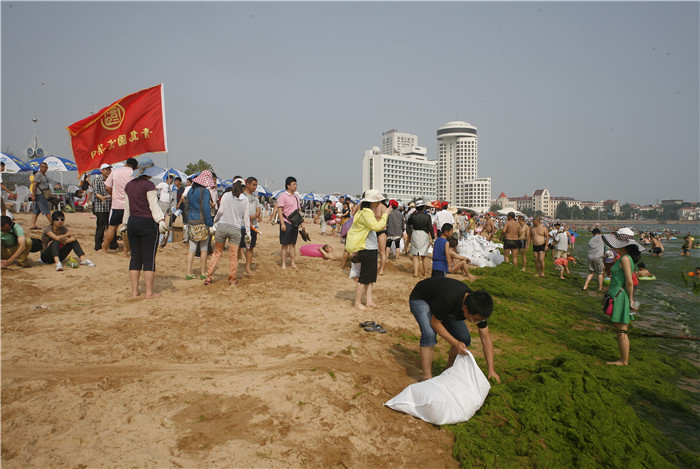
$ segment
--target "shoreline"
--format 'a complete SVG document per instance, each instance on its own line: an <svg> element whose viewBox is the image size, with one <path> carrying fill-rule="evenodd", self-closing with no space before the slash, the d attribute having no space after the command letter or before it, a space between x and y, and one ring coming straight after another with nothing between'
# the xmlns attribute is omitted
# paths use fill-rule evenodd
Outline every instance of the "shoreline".
<svg viewBox="0 0 700 469"><path fill-rule="evenodd" d="M477 270L474 286L491 292L497 304L490 325L502 384L493 386L485 404L469 422L440 428L383 407L383 403L419 379L418 328L408 308L408 295L415 282L409 257L388 263L385 275L379 277L373 294L380 308L369 313L353 310L354 284L335 262L298 256L299 272L280 271L277 228L264 222L251 277L239 266L239 287L229 288L225 280L227 256L222 256L212 285L184 280L186 246L177 242L158 250L155 288L162 296L153 300L128 299L128 261L115 254L95 256L90 248L95 221L79 213L67 215L67 223L97 267L60 271L38 264L34 253L30 269L14 267L2 272L2 463L4 467L85 466L279 467L384 466L407 467L468 467L481 465L562 467L584 464L593 447L602 456L594 462L620 468L642 456L697 463L698 449L681 436L674 441L635 416L677 418L694 429L698 418L682 400L699 401L696 395L680 389L681 380L697 380L697 369L666 352L658 353L658 339L632 338L632 366L623 369L603 365L616 354L616 345L599 310L598 297L578 292L584 280L573 275L564 282L554 277L551 261L543 281L509 266ZM628 427L641 431L636 453L600 439ZM318 226L306 224L314 243L330 242L340 250L339 238L321 237ZM389 330L386 334L368 333L357 326L364 320L375 320ZM483 371L484 361L476 329L472 327L472 350ZM440 373L446 357L446 343L439 340L434 371ZM488 436L489 446L473 438L474 432ZM25 227L30 215L18 214L17 220ZM540 387L541 381L552 383L552 392ZM662 443L674 451L664 454Z"/></svg>

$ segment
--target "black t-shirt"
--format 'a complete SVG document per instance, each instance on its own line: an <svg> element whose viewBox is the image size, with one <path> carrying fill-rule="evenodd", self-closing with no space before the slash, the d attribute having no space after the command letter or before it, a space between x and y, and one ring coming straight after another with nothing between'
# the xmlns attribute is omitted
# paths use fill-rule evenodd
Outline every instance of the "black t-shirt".
<svg viewBox="0 0 700 469"><path fill-rule="evenodd" d="M416 212L410 216L407 222L407 226L411 227L415 230L420 230L430 234L432 238L433 236L432 221L431 216L423 212Z"/></svg>
<svg viewBox="0 0 700 469"><path fill-rule="evenodd" d="M412 291L409 298L413 300L421 300L426 301L429 305L432 313L438 320L443 321L448 318L457 321L465 319L462 307L465 295L472 292L472 289L462 282L453 278L439 277L431 277L418 282ZM484 328L488 326L487 319L476 324L480 328Z"/></svg>

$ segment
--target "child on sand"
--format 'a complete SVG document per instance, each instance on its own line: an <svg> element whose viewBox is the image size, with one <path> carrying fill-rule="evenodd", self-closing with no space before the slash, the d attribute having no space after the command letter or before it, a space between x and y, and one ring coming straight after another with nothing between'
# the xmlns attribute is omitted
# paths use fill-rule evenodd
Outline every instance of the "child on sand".
<svg viewBox="0 0 700 469"><path fill-rule="evenodd" d="M326 260L341 261L343 258L343 253L336 250L328 244L317 247L322 256Z"/></svg>
<svg viewBox="0 0 700 469"><path fill-rule="evenodd" d="M568 267L569 262L576 264L575 258L567 251L564 256L554 260L554 266L561 266L560 275L560 279L564 279L564 273L570 274L570 271Z"/></svg>
<svg viewBox="0 0 700 469"><path fill-rule="evenodd" d="M461 273L465 275L469 281L473 281L477 279L469 272L470 260L467 258L458 254L456 250L458 243L457 239L451 238L448 242L448 248L447 246L448 255L451 260L449 269L449 273L453 274L457 273Z"/></svg>
<svg viewBox="0 0 700 469"><path fill-rule="evenodd" d="M453 227L450 223L446 223L442 226L440 236L435 241L433 246L432 261L433 259L432 268L432 277L445 277L449 270L449 260L447 252L447 244L453 233Z"/></svg>

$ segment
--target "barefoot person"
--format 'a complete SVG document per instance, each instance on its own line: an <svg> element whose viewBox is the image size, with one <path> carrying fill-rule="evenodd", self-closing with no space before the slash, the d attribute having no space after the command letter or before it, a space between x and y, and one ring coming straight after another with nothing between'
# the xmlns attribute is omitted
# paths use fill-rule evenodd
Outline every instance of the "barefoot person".
<svg viewBox="0 0 700 469"><path fill-rule="evenodd" d="M247 199L249 203L250 235L250 241L247 245L245 242L246 237L245 226L241 226L241 240L239 244L239 258L241 258L243 253L243 249L246 249L245 256L245 273L252 274L251 266L254 254L254 249L257 243L257 230L259 226L258 221L262 219L261 210L261 206L256 193L258 182L256 178L251 176L246 179L243 194Z"/></svg>
<svg viewBox="0 0 700 469"><path fill-rule="evenodd" d="M520 242L519 253L520 258L522 262L522 271L525 272L526 270L526 257L527 251L529 247L530 235L530 226L526 223L523 215L517 216L519 228L519 233L518 238Z"/></svg>
<svg viewBox="0 0 700 469"><path fill-rule="evenodd" d="M48 164L44 162L41 162L39 171L34 174L34 180L33 185L34 189L32 193L34 202L33 206L33 213L31 221L30 230L36 230L41 229L36 225L39 214L45 215L50 225L52 224L52 219L50 213L50 206L45 194L49 194L50 190L50 185L46 176L46 172L48 171Z"/></svg>
<svg viewBox="0 0 700 469"><path fill-rule="evenodd" d="M292 225L288 218L293 212L297 211L300 213L301 202L296 191L298 186L296 178L291 176L286 178L285 185L286 190L278 195L277 210L280 226L280 231L279 240L281 247L280 251L281 259L281 268L286 269L288 256L291 269L298 270L295 263L296 251L296 244L300 230L304 228L303 222L298 226Z"/></svg>
<svg viewBox="0 0 700 469"><path fill-rule="evenodd" d="M651 251L651 257L661 257L665 249L659 238L655 233L651 233L651 242L652 246Z"/></svg>
<svg viewBox="0 0 700 469"><path fill-rule="evenodd" d="M487 323L493 309L493 301L490 295L483 290L473 291L465 284L455 279L440 277L432 277L418 282L409 296L410 309L418 324L421 332L420 347L421 379L426 380L432 378L432 361L438 334L451 345L446 368L451 367L458 353L465 355L472 340L466 322L476 323L477 325L488 370L488 377L500 382L500 378L494 367L494 350Z"/></svg>
<svg viewBox="0 0 700 469"><path fill-rule="evenodd" d="M413 257L414 277L419 277L419 260L422 259L423 277L427 276L428 272L429 259L428 254L431 242L431 238L434 239L435 235L432 226L431 218L428 214L424 213L425 207L425 203L422 199L418 199L415 203L415 211L409 218L407 222L407 231L410 231L410 253Z"/></svg>
<svg viewBox="0 0 700 469"><path fill-rule="evenodd" d="M138 165L138 161L134 158L130 158L126 160L125 166L117 169L113 169L105 181L106 192L111 196L111 206L109 218L109 225L104 236L100 253L106 253L112 241L116 235L117 229L123 222L123 217L125 206L125 196L124 189L127 183L133 180L132 175ZM126 258L127 252L127 242L125 238L124 243L124 255Z"/></svg>
<svg viewBox="0 0 700 469"><path fill-rule="evenodd" d="M533 220L533 226L530 230L530 238L533 249L533 255L535 260L536 272L535 277L545 277L544 271L545 269L545 254L547 249L548 231L541 223L541 218L537 215Z"/></svg>
<svg viewBox="0 0 700 469"><path fill-rule="evenodd" d="M515 219L515 213L510 211L507 215L507 220L501 234L501 238L503 242L503 247L505 262L510 262L509 258L512 258L513 265L517 267L518 259L518 251L521 245L519 238L520 226Z"/></svg>
<svg viewBox="0 0 700 469"><path fill-rule="evenodd" d="M607 234L602 236L604 243L613 249L620 257L612 267L609 294L614 300L611 320L616 331L620 356L619 360L607 363L614 365L628 365L630 345L628 334L628 330L631 319L631 312L638 309L634 304L634 282L633 277L634 265L641 257L641 251L646 250L634 240L634 232L629 228L623 228L612 234Z"/></svg>
<svg viewBox="0 0 700 469"><path fill-rule="evenodd" d="M587 290L590 282L595 274L598 278L598 292L602 292L603 287L604 261L604 243L602 238L600 229L594 228L592 232L593 236L589 242L589 247L587 256L588 266L588 273L583 287L583 291Z"/></svg>
<svg viewBox="0 0 700 469"><path fill-rule="evenodd" d="M456 250L458 243L457 238L452 238L448 240L447 252L450 262L449 273L453 274L457 273L461 273L466 276L469 281L473 281L477 278L468 271L471 263L469 259L458 254Z"/></svg>
<svg viewBox="0 0 700 469"><path fill-rule="evenodd" d="M345 250L349 253L357 252L361 266L360 274L357 283L354 304L355 308L361 310L377 306L372 299L372 289L377 277L377 268L378 244L376 240L376 232L385 229L388 214L393 210L381 203L385 198L378 190L368 190L361 202L361 209L355 214L352 225L347 235ZM365 306L361 303L363 292L366 297Z"/></svg>
<svg viewBox="0 0 700 469"><path fill-rule="evenodd" d="M489 213L484 214L485 219L485 223L481 235L487 239L487 241L492 241L495 234L495 228L494 223Z"/></svg>
<svg viewBox="0 0 700 469"><path fill-rule="evenodd" d="M155 166L150 158L145 157L141 159L137 169L130 174L132 178L124 187L124 199L123 224L119 231L126 231L129 238L131 256L129 271L132 293L132 298L140 295L139 289L140 273L144 270L145 286L145 298L150 299L160 295L153 292L153 288L155 277L155 260L159 239L159 234L167 232L167 226L164 215L158 203L158 197L156 187L150 179L154 176L160 174L163 170Z"/></svg>

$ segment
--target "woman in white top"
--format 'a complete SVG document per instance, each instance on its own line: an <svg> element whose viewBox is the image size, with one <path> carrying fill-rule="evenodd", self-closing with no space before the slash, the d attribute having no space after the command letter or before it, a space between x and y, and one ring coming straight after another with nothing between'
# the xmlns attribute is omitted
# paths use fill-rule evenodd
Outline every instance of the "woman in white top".
<svg viewBox="0 0 700 469"><path fill-rule="evenodd" d="M231 192L226 192L221 199L217 213L214 218L215 234L215 248L209 263L207 277L204 283L208 285L212 283L212 277L219 259L223 251L225 242L229 239L229 272L228 277L229 285L237 285L236 279L238 267L238 248L241 236L241 227L244 226L246 234L245 239L249 244L250 233L249 200L243 193L245 183L243 179L235 179Z"/></svg>

